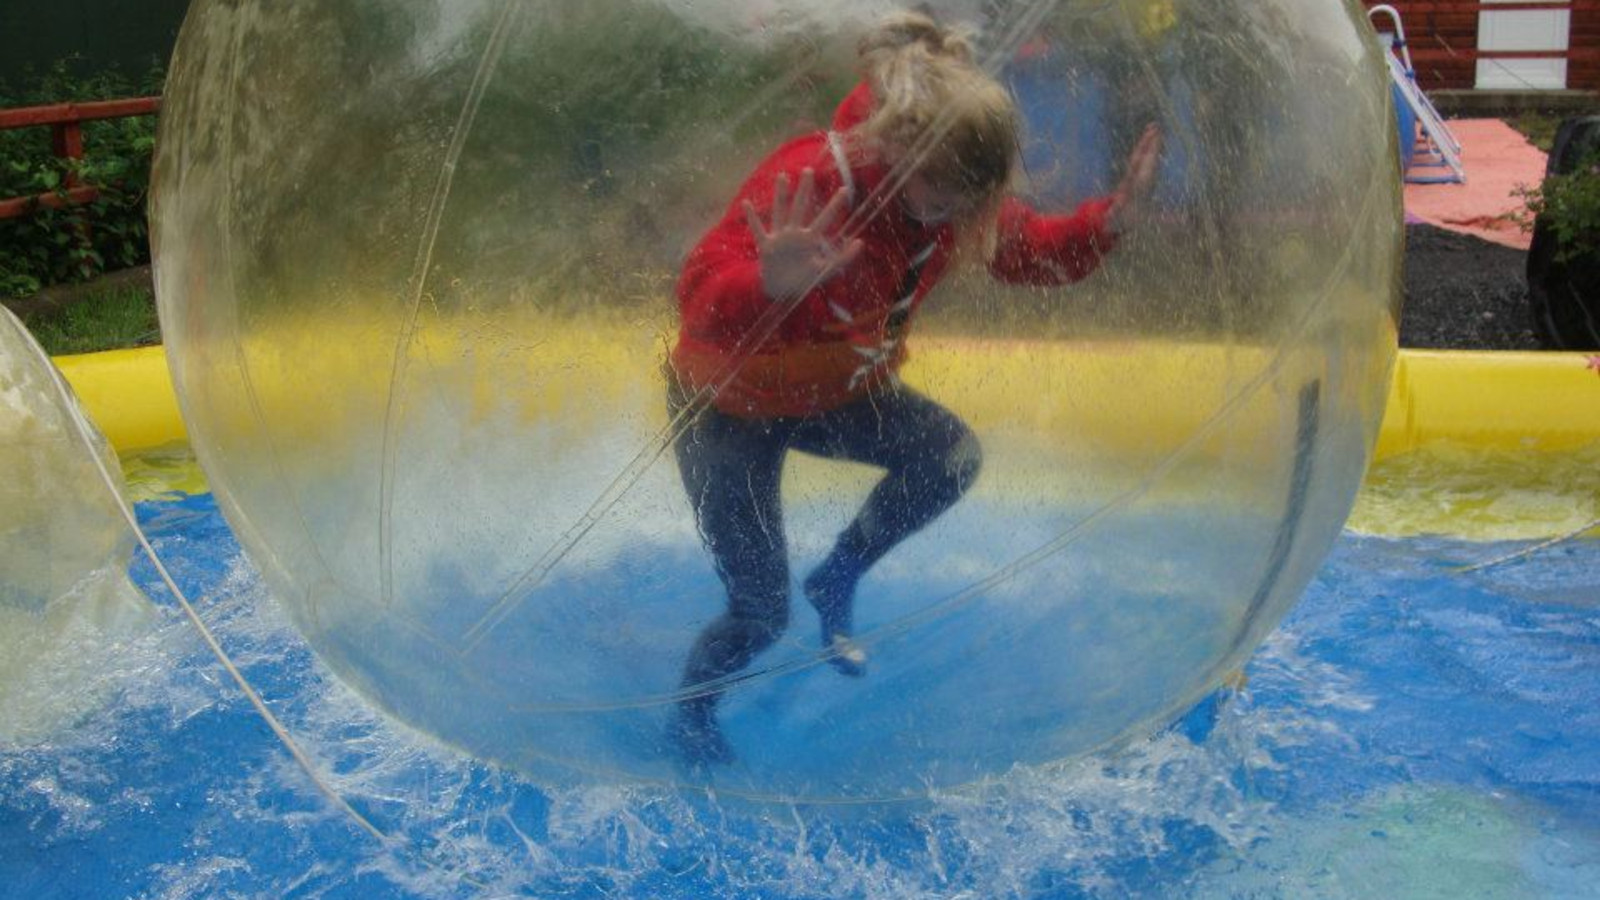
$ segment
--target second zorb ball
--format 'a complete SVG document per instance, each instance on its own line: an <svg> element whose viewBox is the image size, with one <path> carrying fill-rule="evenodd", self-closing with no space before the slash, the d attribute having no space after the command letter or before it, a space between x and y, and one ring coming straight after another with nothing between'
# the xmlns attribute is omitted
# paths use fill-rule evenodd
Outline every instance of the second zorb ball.
<svg viewBox="0 0 1600 900"><path fill-rule="evenodd" d="M120 508L121 469L107 442L84 418L75 398L32 337L11 312L0 307L0 468L5 474L0 480L0 747L43 742L100 710L112 694L116 663L155 622L154 608L127 576L135 539Z"/></svg>

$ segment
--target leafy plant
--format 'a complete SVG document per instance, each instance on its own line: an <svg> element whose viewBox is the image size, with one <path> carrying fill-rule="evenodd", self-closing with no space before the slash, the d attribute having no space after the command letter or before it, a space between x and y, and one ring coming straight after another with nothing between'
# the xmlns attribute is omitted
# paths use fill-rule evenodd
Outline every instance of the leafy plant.
<svg viewBox="0 0 1600 900"><path fill-rule="evenodd" d="M28 197L51 193L64 197L70 182L100 189L93 203L56 209L40 208L20 218L0 220L0 297L27 296L48 284L88 280L106 271L143 264L149 260L145 204L155 132L153 115L83 123L84 158L76 160L61 159L51 152L51 128L42 126L0 131L0 198ZM157 63L136 79L114 70L78 75L75 60L62 60L43 72L26 76L18 84L0 83L0 108L125 98L159 93L164 72Z"/></svg>
<svg viewBox="0 0 1600 900"><path fill-rule="evenodd" d="M1571 173L1549 175L1536 187L1519 189L1517 193L1524 199L1528 211L1522 222L1524 228L1531 230L1536 222L1549 229L1557 244L1556 261L1565 262L1600 251L1600 151L1584 157Z"/></svg>

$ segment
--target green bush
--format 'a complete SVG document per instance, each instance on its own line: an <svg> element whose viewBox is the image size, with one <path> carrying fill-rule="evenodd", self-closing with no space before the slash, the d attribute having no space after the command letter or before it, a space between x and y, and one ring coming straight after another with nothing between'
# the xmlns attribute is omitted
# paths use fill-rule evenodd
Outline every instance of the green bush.
<svg viewBox="0 0 1600 900"><path fill-rule="evenodd" d="M1600 248L1600 153L1593 153L1583 158L1571 173L1549 175L1536 187L1518 191L1526 202L1528 212L1522 224L1531 229L1535 221L1548 229L1557 246L1555 257L1560 262L1569 262L1579 257L1592 257Z"/></svg>
<svg viewBox="0 0 1600 900"><path fill-rule="evenodd" d="M156 122L152 115L84 123L83 129L85 156L75 161L59 159L51 153L51 128L42 126L0 131L0 199L64 192L69 176L100 190L100 196L90 204L59 209L39 209L21 218L0 220L0 297L24 296L50 284L88 280L104 272L149 262L145 207ZM7 108L159 95L165 71L157 64L136 78L114 70L79 75L77 60L63 60L41 73L32 74L12 83L0 82L0 108Z"/></svg>

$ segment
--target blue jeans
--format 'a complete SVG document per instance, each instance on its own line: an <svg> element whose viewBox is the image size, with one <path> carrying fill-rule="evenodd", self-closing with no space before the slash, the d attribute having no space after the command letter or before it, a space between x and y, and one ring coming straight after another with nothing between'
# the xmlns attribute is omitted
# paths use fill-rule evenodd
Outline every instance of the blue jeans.
<svg viewBox="0 0 1600 900"><path fill-rule="evenodd" d="M818 596L833 595L847 607L833 611L847 623L856 580L885 553L951 507L974 482L981 464L981 448L971 430L954 413L896 381L842 408L811 416L753 419L730 416L707 404L678 436L673 447L702 540L727 591L727 610L701 631L685 667L681 686L690 688L734 674L779 638L789 620L790 574L780 498L781 473L786 454L792 449L826 458L867 463L887 470L854 520L840 536L832 553L807 583L808 594L827 618ZM716 701L716 694L684 701L685 712L709 717ZM668 413L678 415L688 400L669 376Z"/></svg>

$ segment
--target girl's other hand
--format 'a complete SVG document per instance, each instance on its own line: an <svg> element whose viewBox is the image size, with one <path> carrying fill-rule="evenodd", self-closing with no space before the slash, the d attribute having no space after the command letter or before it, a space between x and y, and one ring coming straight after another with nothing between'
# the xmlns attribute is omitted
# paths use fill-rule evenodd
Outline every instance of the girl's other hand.
<svg viewBox="0 0 1600 900"><path fill-rule="evenodd" d="M758 251L763 289L771 300L778 301L800 296L844 269L859 256L864 242L856 238L840 246L831 233L846 209L847 195L844 189L838 190L819 211L815 209L814 170L803 169L793 197L789 197L789 179L786 173L778 175L775 183L770 224L764 223L754 204L747 200L742 205Z"/></svg>
<svg viewBox="0 0 1600 900"><path fill-rule="evenodd" d="M1121 182L1111 196L1112 202L1108 212L1108 221L1113 231L1120 231L1136 218L1144 200L1148 197L1154 181L1162 144L1162 135L1158 126L1153 123L1146 127L1129 156Z"/></svg>

